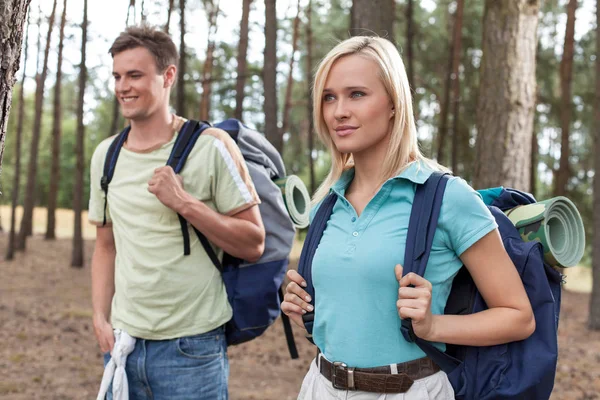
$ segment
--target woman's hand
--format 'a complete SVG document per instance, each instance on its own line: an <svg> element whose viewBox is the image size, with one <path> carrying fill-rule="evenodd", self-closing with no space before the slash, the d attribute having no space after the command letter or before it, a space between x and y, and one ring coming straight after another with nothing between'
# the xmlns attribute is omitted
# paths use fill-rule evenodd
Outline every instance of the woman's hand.
<svg viewBox="0 0 600 400"><path fill-rule="evenodd" d="M431 308L432 286L430 282L414 273L409 273L403 277L402 274L403 268L399 263L395 268L395 274L399 284L397 307L399 316L403 319L410 318L412 322L413 329L416 336L425 340L432 334L433 328L433 316L431 312Z"/></svg>
<svg viewBox="0 0 600 400"><path fill-rule="evenodd" d="M306 287L306 283L303 277L296 270L288 270L287 275L290 280L285 290L284 300L281 304L281 311L285 314L297 325L304 329L304 324L302 319L302 315L313 310L313 306L309 304L312 299L302 287Z"/></svg>

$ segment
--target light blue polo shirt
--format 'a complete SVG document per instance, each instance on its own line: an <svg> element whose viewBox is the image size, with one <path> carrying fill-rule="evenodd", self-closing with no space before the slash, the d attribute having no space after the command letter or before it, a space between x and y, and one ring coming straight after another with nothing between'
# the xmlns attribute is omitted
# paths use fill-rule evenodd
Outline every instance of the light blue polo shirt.
<svg viewBox="0 0 600 400"><path fill-rule="evenodd" d="M403 264L410 213L417 183L424 183L433 171L424 162L415 162L397 176L387 180L359 217L353 207L345 198L345 191L354 177L354 169L348 169L331 189L338 197L313 260L312 270L316 305L313 339L328 360L345 362L349 366L366 368L409 361L426 356L416 344L408 343L403 337L400 330L401 323L396 306L399 285L395 277L394 268L396 264ZM451 177L448 182L425 276L432 284L432 314L443 314L453 279L462 265L459 255L488 233L497 228L497 224L478 193L461 178ZM315 215L316 206L312 211L311 218Z"/></svg>

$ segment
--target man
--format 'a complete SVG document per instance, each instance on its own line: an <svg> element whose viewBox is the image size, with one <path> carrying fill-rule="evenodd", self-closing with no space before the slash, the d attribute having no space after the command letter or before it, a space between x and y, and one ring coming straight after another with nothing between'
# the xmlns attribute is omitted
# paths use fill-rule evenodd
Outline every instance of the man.
<svg viewBox="0 0 600 400"><path fill-rule="evenodd" d="M223 325L231 318L232 313L221 277L189 225L191 254L185 257L178 213L208 238L220 257L224 252L251 262L259 260L264 248L265 232L258 208L259 200L239 149L225 131L212 128L205 130L196 143L180 175L165 165L184 119L169 112L169 95L177 77L178 52L168 34L156 29L142 26L129 28L116 39L109 52L112 56L115 91L124 117L130 121L131 130L120 153L108 194L106 212L100 183L106 154L113 138L102 141L94 153L91 164L90 222L97 226L97 237L92 262L92 282L93 320L96 337L107 362L115 342L113 329L121 330L136 339L135 347L127 359L126 366L130 399L227 399L228 365Z"/></svg>

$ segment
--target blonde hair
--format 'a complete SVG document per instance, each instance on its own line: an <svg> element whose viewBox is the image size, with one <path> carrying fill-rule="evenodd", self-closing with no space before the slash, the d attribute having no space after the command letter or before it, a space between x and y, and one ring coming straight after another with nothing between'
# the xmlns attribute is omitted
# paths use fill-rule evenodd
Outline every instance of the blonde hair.
<svg viewBox="0 0 600 400"><path fill-rule="evenodd" d="M319 65L315 77L313 87L313 108L315 129L320 139L328 149L331 155L331 168L323 183L318 188L313 197L313 205L322 199L328 194L331 187L340 177L343 171L353 164L352 155L339 152L332 140L323 117L322 106L324 86L332 65L341 57L357 54L373 61L379 66L378 75L384 85L395 110L390 140L387 152L383 161L383 171L382 182L399 173L415 161L424 161L435 169L444 169L435 162L424 157L420 152L417 138L410 87L403 62L397 50L391 42L383 38L378 37L356 36L343 41L334 47L324 58Z"/></svg>

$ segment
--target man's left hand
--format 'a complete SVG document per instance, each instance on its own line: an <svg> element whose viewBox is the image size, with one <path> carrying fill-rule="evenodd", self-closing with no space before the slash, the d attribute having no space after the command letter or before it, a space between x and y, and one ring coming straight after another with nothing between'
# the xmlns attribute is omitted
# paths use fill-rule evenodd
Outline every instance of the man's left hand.
<svg viewBox="0 0 600 400"><path fill-rule="evenodd" d="M164 166L159 168L155 169L154 174L148 183L148 191L156 196L159 201L166 206L177 212L184 202L184 199L187 193L185 191L183 185L183 178L179 175L175 174L171 166Z"/></svg>

